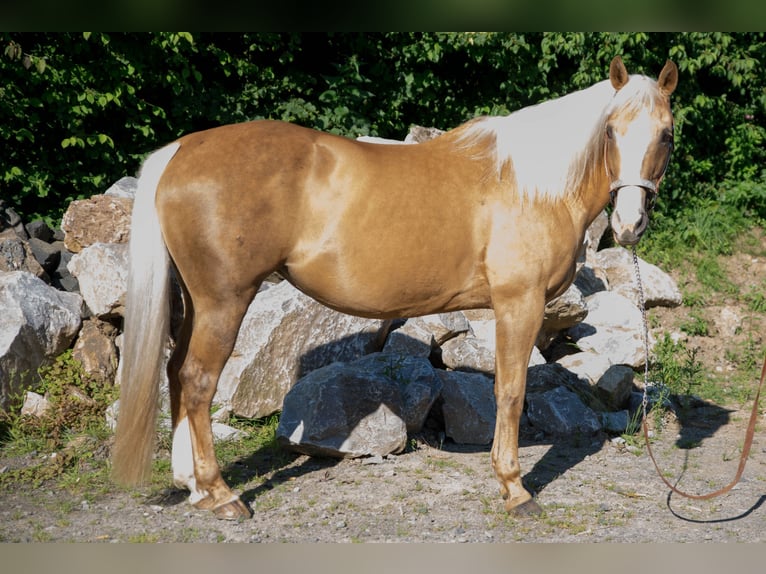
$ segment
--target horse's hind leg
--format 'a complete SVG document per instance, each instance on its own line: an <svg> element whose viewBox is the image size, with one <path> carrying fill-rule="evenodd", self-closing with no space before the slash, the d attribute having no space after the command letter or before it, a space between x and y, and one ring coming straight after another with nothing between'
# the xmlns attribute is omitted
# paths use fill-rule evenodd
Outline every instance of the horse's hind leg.
<svg viewBox="0 0 766 574"><path fill-rule="evenodd" d="M192 492L196 492L194 473L194 465L188 421L182 397L182 387L179 374L186 358L193 322L193 311L188 294L184 287L183 291L184 311L183 323L176 339L176 346L170 358L167 371L168 375L171 417L173 434L172 457L172 468L174 484L180 488L187 488Z"/></svg>
<svg viewBox="0 0 766 574"><path fill-rule="evenodd" d="M171 391L171 407L174 419L173 458L174 483L190 489L190 502L197 508L211 510L218 518L229 519L248 518L251 514L249 508L233 493L223 479L214 453L210 408L220 374L234 346L239 328L252 296L243 296L224 301L208 300L194 301L194 309L186 308L193 318L185 320L175 357L171 361L169 368Z"/></svg>

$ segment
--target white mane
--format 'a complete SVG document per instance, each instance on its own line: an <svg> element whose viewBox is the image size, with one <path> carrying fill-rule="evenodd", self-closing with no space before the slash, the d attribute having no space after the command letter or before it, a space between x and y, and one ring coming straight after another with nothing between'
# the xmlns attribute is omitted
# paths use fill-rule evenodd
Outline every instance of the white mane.
<svg viewBox="0 0 766 574"><path fill-rule="evenodd" d="M530 199L557 199L576 189L588 166L587 154L599 152L605 118L612 110L630 103L645 105L654 82L647 77L636 75L616 94L609 80L600 82L590 87L559 98L521 109L507 116L481 117L467 128L461 139L467 144L476 143L487 137L494 138L495 145L488 148L494 151L497 174L499 178L506 164L510 164L520 194Z"/></svg>

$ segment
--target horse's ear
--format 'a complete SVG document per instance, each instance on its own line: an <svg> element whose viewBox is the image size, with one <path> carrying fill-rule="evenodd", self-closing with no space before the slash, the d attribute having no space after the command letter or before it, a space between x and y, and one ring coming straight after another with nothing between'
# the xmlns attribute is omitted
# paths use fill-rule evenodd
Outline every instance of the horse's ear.
<svg viewBox="0 0 766 574"><path fill-rule="evenodd" d="M677 87L678 79L678 68L672 61L668 60L660 73L658 80L658 86L661 93L666 97L671 95Z"/></svg>
<svg viewBox="0 0 766 574"><path fill-rule="evenodd" d="M616 90L620 90L629 80L629 75L620 55L614 57L610 64L609 74L612 85Z"/></svg>

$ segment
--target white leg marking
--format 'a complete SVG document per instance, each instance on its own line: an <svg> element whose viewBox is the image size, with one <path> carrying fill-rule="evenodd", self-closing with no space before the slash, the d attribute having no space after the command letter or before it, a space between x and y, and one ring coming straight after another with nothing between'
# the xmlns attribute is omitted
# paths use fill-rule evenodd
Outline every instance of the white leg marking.
<svg viewBox="0 0 766 574"><path fill-rule="evenodd" d="M205 498L209 494L205 491L198 491L196 487L196 482L194 472L194 464L191 440L191 433L188 420L185 416L177 426L174 433L173 439L171 460L174 484L178 487L188 489L190 492L189 503L194 504Z"/></svg>

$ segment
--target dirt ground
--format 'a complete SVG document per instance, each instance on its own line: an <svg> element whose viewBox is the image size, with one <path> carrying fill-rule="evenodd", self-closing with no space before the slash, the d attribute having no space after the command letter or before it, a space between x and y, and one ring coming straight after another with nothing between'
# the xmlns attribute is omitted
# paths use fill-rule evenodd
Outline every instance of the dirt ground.
<svg viewBox="0 0 766 574"><path fill-rule="evenodd" d="M0 542L321 542L766 542L766 417L762 405L755 439L742 481L729 494L706 502L670 495L652 465L640 436L624 444L606 435L565 439L546 437L529 428L523 428L520 454L524 481L545 511L539 517L517 519L506 516L490 464L489 447L473 448L440 441L438 436L420 436L406 453L381 459L325 460L267 450L243 453L241 459L224 469L224 475L255 513L252 519L235 523L218 521L211 514L194 509L186 501L186 493L169 488L126 491L111 488L85 495L44 487L0 491ZM697 401L676 416L667 415L655 438L654 451L666 477L688 492L705 493L727 484L735 475L749 415L749 404L723 407ZM701 348L698 357L708 372L724 373L731 369L729 349L749 342L762 349L763 312L755 316L740 303L720 297L707 303L711 326L722 307L733 305L746 324L733 336L716 327L706 336L689 337L688 344ZM766 256L736 255L725 261L726 272L743 292L763 286L766 279ZM687 312L686 308L655 311L653 320L656 331L673 331ZM0 459L0 468L24 463ZM687 288L689 279L681 276L676 279Z"/></svg>
<svg viewBox="0 0 766 574"><path fill-rule="evenodd" d="M761 432L755 441L743 480L729 494L711 501L687 500L673 494L662 484L645 452L634 455L632 445L617 444L603 437L555 442L525 440L520 453L527 486L534 490L545 512L540 517L516 519L506 516L490 466L488 449L469 449L448 444L436 449L421 441L417 450L381 459L333 461L290 455L274 469L273 454L257 452L238 463L260 476L237 489L254 511L253 519L237 523L223 522L188 505L182 492L170 489L158 492L115 492L85 497L42 488L0 494L0 540L14 542L464 542L766 542L764 503L766 496L766 441ZM715 407L703 417L695 417L685 426L669 422L654 447L667 476L685 490L700 493L722 486L734 476L748 413L727 411ZM678 449L676 441L693 436L701 438L698 449Z"/></svg>

